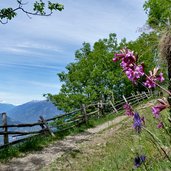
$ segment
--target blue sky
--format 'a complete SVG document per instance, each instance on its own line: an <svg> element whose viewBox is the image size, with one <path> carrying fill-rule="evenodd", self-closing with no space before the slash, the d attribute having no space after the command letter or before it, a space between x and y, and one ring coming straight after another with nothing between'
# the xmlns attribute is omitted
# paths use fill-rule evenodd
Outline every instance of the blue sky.
<svg viewBox="0 0 171 171"><path fill-rule="evenodd" d="M48 93L54 94L59 92L61 84L57 76L57 73L64 71L67 64L74 61L74 54L76 50L82 47L82 43L87 42L92 44L99 39L108 37L109 33L116 33L119 40L125 36L128 40L134 40L141 34L136 30L145 24L147 17L143 9L144 0L62 0L56 1L65 5L65 9L61 12L56 12L50 17L39 17L35 16L30 19L25 15L21 13L13 20L5 25L0 25L0 102L3 102L15 104L21 104L33 100L39 100L43 99L43 94ZM16 5L14 0L0 0L0 8ZM29 0L29 6L33 0Z"/></svg>

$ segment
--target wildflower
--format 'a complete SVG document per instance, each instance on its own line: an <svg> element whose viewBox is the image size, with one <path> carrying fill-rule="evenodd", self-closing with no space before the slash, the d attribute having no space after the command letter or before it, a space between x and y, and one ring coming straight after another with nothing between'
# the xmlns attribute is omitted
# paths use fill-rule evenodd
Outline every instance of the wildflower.
<svg viewBox="0 0 171 171"><path fill-rule="evenodd" d="M123 49L120 54L115 54L115 58L112 60L115 62L119 61L117 60L122 60L121 64L120 64L128 78L130 80L135 84L137 80L138 79L142 76L144 75L144 66L143 64L139 65L136 64L138 57L139 56L134 55L134 53L128 49Z"/></svg>
<svg viewBox="0 0 171 171"><path fill-rule="evenodd" d="M147 75L147 79L145 83L144 81L144 85L149 88L157 87L156 86L156 82L155 84L156 81L163 82L164 80L163 73L157 74L159 70L159 68L154 68L153 71L148 72L151 74L148 76Z"/></svg>
<svg viewBox="0 0 171 171"><path fill-rule="evenodd" d="M149 88L153 88L157 86L156 85L154 81L150 78L147 78L146 82L144 82L144 85Z"/></svg>
<svg viewBox="0 0 171 171"><path fill-rule="evenodd" d="M141 132L142 124L142 120L139 114L137 113L135 113L134 116L134 122L133 127L134 127L136 132L139 133Z"/></svg>
<svg viewBox="0 0 171 171"><path fill-rule="evenodd" d="M164 99L158 99L159 104L155 105L157 106L152 107L152 113L153 113L155 118L159 118L160 114L161 111L170 106L166 98L162 98Z"/></svg>
<svg viewBox="0 0 171 171"><path fill-rule="evenodd" d="M131 106L131 104L130 106L127 102L123 107L125 110L125 114L129 116L133 116L134 114L133 110Z"/></svg>
<svg viewBox="0 0 171 171"><path fill-rule="evenodd" d="M130 49L124 48L126 49L122 49L119 54L118 52L117 54L116 52L115 57L119 59L118 60L125 58L130 59L132 58L135 62L136 58L136 55L135 57L134 52L129 50Z"/></svg>
<svg viewBox="0 0 171 171"><path fill-rule="evenodd" d="M164 80L163 73L160 73L156 78L158 81L163 82Z"/></svg>
<svg viewBox="0 0 171 171"><path fill-rule="evenodd" d="M136 83L137 79L138 79L142 76L144 75L144 71L142 70L144 70L142 65L137 65L139 66L135 65L131 67L126 67L128 68L124 69L125 74L127 75L128 79L134 83Z"/></svg>
<svg viewBox="0 0 171 171"><path fill-rule="evenodd" d="M113 62L117 62L119 59L120 58L115 58L117 57L113 58Z"/></svg>
<svg viewBox="0 0 171 171"><path fill-rule="evenodd" d="M139 156L138 154L138 156L134 158L134 163L135 167L137 167L138 168L144 161L145 163L146 158L147 157L143 155Z"/></svg>
<svg viewBox="0 0 171 171"><path fill-rule="evenodd" d="M142 64L137 66L136 65L134 72L135 70L135 74L137 78L139 78L144 75L144 65Z"/></svg>

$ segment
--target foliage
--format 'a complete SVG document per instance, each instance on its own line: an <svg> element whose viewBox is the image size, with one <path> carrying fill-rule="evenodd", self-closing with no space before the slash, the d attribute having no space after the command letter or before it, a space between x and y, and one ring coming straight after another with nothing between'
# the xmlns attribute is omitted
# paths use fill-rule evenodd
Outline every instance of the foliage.
<svg viewBox="0 0 171 171"><path fill-rule="evenodd" d="M78 123L74 122L77 118L77 117L81 116L81 114L79 111L78 113L74 113L69 115L64 116L60 118L56 118L55 121L51 122L50 124L51 126L56 128L58 132L59 131L60 131L68 129L73 126L77 124Z"/></svg>
<svg viewBox="0 0 171 171"><path fill-rule="evenodd" d="M111 63L113 55L113 53L119 49L119 46L117 42L116 34L110 34L108 39L101 39L94 44L92 49L89 43L83 43L83 47L75 52L75 62L71 63L66 66L67 72L62 72L58 74L60 80L63 84L59 94L55 95L48 94L48 98L56 105L61 109L68 111L79 108L81 104L89 104L93 102L101 100L101 99L106 100L112 96L112 92L115 98L119 98L122 93L128 94L132 88L132 84L128 82L122 74L118 64Z"/></svg>
<svg viewBox="0 0 171 171"><path fill-rule="evenodd" d="M171 52L170 48L171 36L171 0L149 0L145 2L144 7L145 10L148 15L148 19L147 21L150 26L156 31L158 32L158 35L160 35L159 44L159 50L162 57L165 57L162 59L166 59L167 63L167 68L168 68L167 72L168 76L168 90L171 91L171 58L170 56ZM171 106L171 94L168 98L168 100ZM171 116L171 111L170 114Z"/></svg>
<svg viewBox="0 0 171 171"><path fill-rule="evenodd" d="M150 64L144 67L145 71L147 71L157 63L157 64L161 63L157 60L158 58L158 52L156 49L158 42L158 36L154 33L147 34L143 33L137 40L128 42L123 38L119 44L117 40L116 34L110 34L108 39L101 39L95 43L92 49L89 43L83 43L83 47L75 52L75 62L71 63L66 66L67 72L62 72L58 74L60 80L63 84L59 94L55 95L47 94L47 97L59 108L64 110L68 112L76 108L80 108L81 103L89 104L95 101L112 99L112 95L117 100L123 95L129 96L133 92L147 90L142 84L138 82L136 86L131 83L122 72L119 64L115 63L111 63L114 53L120 49L126 46L135 50L136 54L139 54L138 62L142 63L143 62Z"/></svg>
<svg viewBox="0 0 171 171"><path fill-rule="evenodd" d="M154 32L152 32L148 34L147 33L143 33L134 41L132 41L128 42L127 47L130 49L134 49L135 54L138 54L139 56L138 60L139 62L140 63L144 63L149 65L144 67L145 71L146 72L150 70L150 68L155 68L153 67L160 64L159 57L159 53L157 49L158 45L158 37L156 33Z"/></svg>
<svg viewBox="0 0 171 171"><path fill-rule="evenodd" d="M116 54L114 60L113 58L114 63L121 59L121 66L123 70L127 76L129 80L136 84L137 80L142 76L146 76L146 82L142 83L147 87L150 88L159 87L159 88L167 93L171 96L171 92L162 87L157 83L159 82L163 82L164 80L163 73L158 73L159 68L155 68L151 71L149 71L149 76L145 73L143 67L145 66L141 64L138 64L137 61L138 56L136 56L133 52L128 49L123 49L120 54ZM159 104L153 107L152 110L153 113L155 118L157 119L158 123L157 127L160 129L164 129L164 133L169 135L170 137L170 132L168 128L169 127L165 127L165 124L160 116L160 112L165 109L170 107L169 102L164 98L162 99L158 99ZM128 103L125 108L128 115L134 117L134 122L133 126L136 132L140 135L141 131L143 127L143 123L145 126L145 119L143 115L142 119L139 114L140 113L135 112L134 111L132 116L132 108L130 107ZM154 134L154 131L151 132L146 128L143 129L146 131L151 135L152 141L158 150L158 151L162 150L164 152L166 159L167 157L168 162L171 162L171 160L169 156L165 150L162 148L163 144L161 140ZM136 167L140 167L143 162L145 162L146 156L141 154L141 156L137 151L138 156L136 157L135 158L134 162ZM139 142L141 145L141 138L139 138Z"/></svg>
<svg viewBox="0 0 171 171"><path fill-rule="evenodd" d="M159 41L159 37L156 32L152 32L148 33L142 33L139 37L139 38L134 41L132 41L128 42L127 47L130 49L134 49L135 54L138 54L138 62L140 63L144 63L144 69L145 73L147 73L153 68L156 66L160 68L160 69L163 73L165 78L165 80L164 84L167 84L168 80L167 75L166 64L165 60L164 60L160 57L160 53L158 47ZM137 83L138 85L139 91L141 91L141 86L143 89L141 82L145 81L143 79L139 79L141 80Z"/></svg>
<svg viewBox="0 0 171 171"><path fill-rule="evenodd" d="M115 131L115 127L105 131L105 134L99 134L97 140L93 138L93 142L98 142L96 143L90 143L84 146L81 146L80 151L82 152L77 152L73 157L72 153L70 156L68 153L61 158L53 162L48 169L53 170L72 170L93 171L113 171L117 170L122 171L139 170L157 170L155 171L164 170L170 170L171 164L165 159L165 155L162 151L157 149L150 136L146 131L143 131L140 137L141 139L141 143L140 148L137 149L137 145L139 145L139 139L137 135L133 135L132 124L130 119L128 122L123 122L119 130ZM152 115L151 116L151 111L147 106L146 108L147 104L142 104L135 109L140 111L139 112L141 116L144 115L146 116L146 125L150 130L155 132L156 136L160 138L164 145L163 147L169 151L170 151L170 135L164 134L162 129L156 129L156 125ZM134 167L134 158L137 154L137 151L143 155L147 155L145 163L141 167L137 168ZM167 110L162 112L163 119L167 119L168 114Z"/></svg>
<svg viewBox="0 0 171 171"><path fill-rule="evenodd" d="M160 30L170 25L171 21L171 0L146 0L144 4L144 9L146 12L148 16L148 20L147 21L149 25L153 28L157 30Z"/></svg>
<svg viewBox="0 0 171 171"><path fill-rule="evenodd" d="M28 5L29 4L22 1L24 0L17 0L17 7L15 8L11 7L0 9L0 21L3 25L4 24L8 23L8 20L12 20L16 15L17 17L18 12L21 11L27 15L28 16L32 15L49 16L54 12L52 11L62 11L64 8L65 7L61 4L57 3L53 3L50 1L47 2L49 3L46 3L42 0L35 1L33 5L33 10L31 11L28 10L24 7Z"/></svg>

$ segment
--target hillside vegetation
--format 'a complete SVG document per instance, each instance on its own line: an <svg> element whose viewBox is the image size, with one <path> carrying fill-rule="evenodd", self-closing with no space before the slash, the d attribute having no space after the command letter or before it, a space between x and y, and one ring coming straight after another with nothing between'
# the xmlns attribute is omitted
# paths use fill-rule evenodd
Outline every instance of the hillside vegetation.
<svg viewBox="0 0 171 171"><path fill-rule="evenodd" d="M52 164L50 170L65 170L110 171L117 170L122 171L135 169L140 170L168 171L171 170L171 160L170 147L171 143L170 134L171 129L170 125L171 121L171 29L170 25L171 21L170 0L148 0L144 2L144 9L148 17L146 25L149 29L144 32L134 41L128 42L124 37L119 43L116 34L109 34L108 38L98 40L92 46L88 43L83 43L83 47L75 52L75 62L68 64L65 72L58 73L59 79L63 83L59 93L55 95L47 94L47 97L56 105L63 110L68 111L77 108L82 104L89 104L93 101L119 100L123 94L127 96L137 91L142 92L148 88L153 90L157 88L161 91L166 93L165 98L158 100L158 104L148 105L135 110L127 103L124 109L129 110L127 113L130 117L130 123L122 126L117 132L114 131L109 137L107 131L103 133L105 136L93 145L89 143L78 152L71 153L58 160ZM114 62L112 64L112 57Z"/></svg>
<svg viewBox="0 0 171 171"><path fill-rule="evenodd" d="M132 126L132 118L130 118L126 121L122 122L122 126L116 132L116 124L114 127L110 127L106 130L97 134L93 139L80 145L78 151L71 151L67 153L61 158L52 163L50 167L43 168L43 171L48 170L59 170L68 171L72 170L85 171L129 171L134 169L147 171L162 171L171 170L171 163L166 156L166 154L171 158L171 148L170 136L167 134L165 134L163 129L156 129L156 122L153 117L150 107L154 102L154 100L145 104L141 105L136 108L140 113L142 117L142 115L146 117L145 123L145 127L142 131L140 137L135 132ZM136 168L134 164L134 159L138 154L145 155L146 159L144 163L140 167ZM162 112L162 117L166 119L168 115L167 111ZM161 140L160 144L157 139ZM148 131L144 130L148 127Z"/></svg>
<svg viewBox="0 0 171 171"><path fill-rule="evenodd" d="M147 23L150 29L146 32L144 32L134 41L127 41L125 37L120 41L117 40L117 35L114 33L109 34L108 38L100 39L93 44L84 42L81 48L75 52L75 61L67 65L65 71L58 73L58 77L63 84L58 94L45 94L48 99L61 110L68 112L78 109L82 106L101 101L105 103L109 101L113 102L118 101L122 98L122 95L129 96L133 93L146 91L150 89L153 91L157 88L163 95L169 97L163 99L155 100L140 105L134 109L128 102L124 107L127 111L128 119L110 127L96 134L92 134L90 139L85 138L86 130L89 126L94 126L107 120L103 119L90 120L88 124L57 134L55 138L48 136L42 136L13 147L1 150L0 157L1 160L7 160L15 156L20 156L24 153L36 150L42 150L37 156L35 160L31 161L34 166L40 169L44 161L49 162L50 159L46 155L47 150L44 151L42 149L65 135L69 134L73 135L81 131L85 131L80 134L83 138L77 141L71 135L69 141L63 140L58 144L64 145L62 157L59 157L49 165L41 170L45 171L47 170L54 171L58 170L69 171L127 171L135 170L154 171L170 171L171 169L171 109L171 31L170 27L171 19L171 14L170 10L171 6L170 0L148 0L144 2L144 9L148 16ZM54 146L50 149L49 156L52 154L56 155L61 152L58 147ZM65 141L71 143L76 142L76 148L65 148ZM8 170L12 164L19 169L14 159L9 165ZM41 152L46 160L39 159ZM24 162L29 165L28 160ZM108 116L116 117L113 114Z"/></svg>
<svg viewBox="0 0 171 171"><path fill-rule="evenodd" d="M115 117L121 118L117 115L106 115L105 117L98 120L90 120L87 126L84 125L78 128L72 129L68 132L63 132L60 134L56 134L56 138L45 135L31 139L26 142L19 144L15 146L0 150L0 160L6 164L1 164L0 169L8 170L9 168L24 169L37 168L42 169L42 171L64 170L69 171L73 170L84 171L97 171L102 170L107 171L111 171L115 170L124 171L137 169L138 170L154 170L158 171L169 170L171 169L171 151L170 144L171 146L170 136L163 128L157 129L157 120L154 120L151 110L151 106L155 104L156 100L151 100L151 101L139 104L134 110L139 111L140 115L145 117L145 124L140 134L136 133L133 127L133 117L127 117L127 119L115 122ZM134 160L137 155L144 155L146 159L139 167L135 167ZM169 115L169 111L162 111L161 115L167 129L169 124L167 119ZM92 125L96 131L85 130ZM106 128L101 130L95 126L101 124L103 125L99 126ZM48 159L53 156L54 161L50 164L51 160ZM108 121L114 119L112 126ZM69 134L72 135L65 138L63 137ZM18 163L25 163L23 166ZM109 126L104 127L104 123ZM21 157L16 159L12 157ZM47 167L42 168L43 166ZM34 160L30 159L34 158Z"/></svg>

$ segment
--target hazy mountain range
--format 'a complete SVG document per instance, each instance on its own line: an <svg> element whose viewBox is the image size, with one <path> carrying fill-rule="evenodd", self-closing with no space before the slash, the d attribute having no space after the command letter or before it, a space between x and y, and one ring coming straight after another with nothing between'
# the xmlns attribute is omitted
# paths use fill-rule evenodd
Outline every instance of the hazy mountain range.
<svg viewBox="0 0 171 171"><path fill-rule="evenodd" d="M10 122L14 123L16 120L16 122L25 123L37 122L39 120L39 116L43 116L45 118L50 118L59 114L62 114L63 112L57 109L58 108L51 103L52 102L47 101L43 100L45 101L32 101L21 105L15 106L11 104L8 104L0 103L0 113L5 112L7 113L8 119L8 123ZM0 121L0 125L2 121L2 119L1 118Z"/></svg>
<svg viewBox="0 0 171 171"><path fill-rule="evenodd" d="M1 103L0 104L0 113L7 112L15 107L15 106L11 104Z"/></svg>
<svg viewBox="0 0 171 171"><path fill-rule="evenodd" d="M36 122L39 120L39 116L43 116L45 119L50 118L63 113L62 111L58 110L56 106L54 106L51 102L47 101L43 100L45 101L32 101L21 105L15 106L11 104L8 104L0 103L0 125L2 125L2 117L1 113L6 112L7 114L7 125L12 124L27 123L31 123ZM39 126L36 126L32 127L27 127L15 128L17 127L12 128L8 128L8 130L13 131L34 131L39 130L42 128ZM4 144L3 143L3 136L0 136L0 145ZM11 134L9 137L9 141L13 141L13 137ZM21 136L23 137L17 137L17 139L19 138L23 138L26 136ZM0 131L2 130L1 128Z"/></svg>

